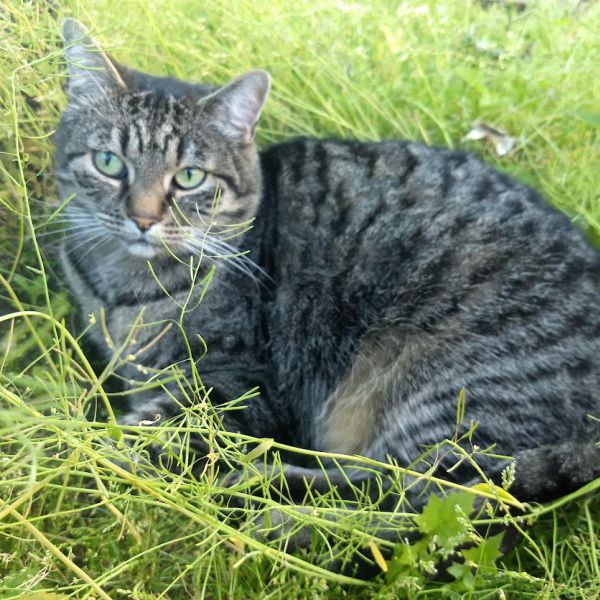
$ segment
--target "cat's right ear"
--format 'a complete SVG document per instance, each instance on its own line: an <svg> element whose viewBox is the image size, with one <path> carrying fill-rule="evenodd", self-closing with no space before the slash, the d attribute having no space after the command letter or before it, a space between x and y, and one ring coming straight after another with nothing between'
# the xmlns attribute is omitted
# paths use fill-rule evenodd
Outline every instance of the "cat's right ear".
<svg viewBox="0 0 600 600"><path fill-rule="evenodd" d="M253 141L256 125L270 89L271 77L265 70L252 70L240 76L215 92L199 100L198 104L206 114L210 115L218 129L227 137L243 144L247 144Z"/></svg>
<svg viewBox="0 0 600 600"><path fill-rule="evenodd" d="M81 97L101 95L105 97L107 89L114 88L125 90L127 87L117 63L106 54L92 38L86 28L77 20L67 17L62 23L62 36L65 43L65 52L69 76L67 84L67 93L70 99L74 101Z"/></svg>

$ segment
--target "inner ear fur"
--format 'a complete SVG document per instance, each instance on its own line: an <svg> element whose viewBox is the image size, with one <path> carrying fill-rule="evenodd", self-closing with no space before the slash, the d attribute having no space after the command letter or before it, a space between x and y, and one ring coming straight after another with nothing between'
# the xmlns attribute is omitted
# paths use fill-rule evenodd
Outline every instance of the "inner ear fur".
<svg viewBox="0 0 600 600"><path fill-rule="evenodd" d="M62 23L62 35L65 45L65 52L69 77L67 85L67 93L71 96L82 94L89 95L104 92L107 87L115 87L126 91L127 85L123 75L123 69L116 61L109 56L91 36L85 26L75 19L67 18Z"/></svg>

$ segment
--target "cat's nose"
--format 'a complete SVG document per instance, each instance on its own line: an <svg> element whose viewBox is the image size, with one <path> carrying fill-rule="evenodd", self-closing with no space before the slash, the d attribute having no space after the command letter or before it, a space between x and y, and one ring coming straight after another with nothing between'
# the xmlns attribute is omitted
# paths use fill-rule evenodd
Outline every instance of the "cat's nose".
<svg viewBox="0 0 600 600"><path fill-rule="evenodd" d="M125 211L129 217L136 225L143 234L145 232L155 224L162 220L166 206L165 191L160 182L153 184L148 184L141 180L136 186L133 186L129 195L126 201Z"/></svg>
<svg viewBox="0 0 600 600"><path fill-rule="evenodd" d="M143 216L139 215L135 215L130 214L129 217L137 226L141 232L146 232L153 225L159 222L159 219L155 217Z"/></svg>

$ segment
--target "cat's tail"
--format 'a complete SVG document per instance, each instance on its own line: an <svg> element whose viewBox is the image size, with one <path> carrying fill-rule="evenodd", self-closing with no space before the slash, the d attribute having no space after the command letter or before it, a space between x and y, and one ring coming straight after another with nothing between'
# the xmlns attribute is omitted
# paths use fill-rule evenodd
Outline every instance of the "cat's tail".
<svg viewBox="0 0 600 600"><path fill-rule="evenodd" d="M511 494L520 500L528 502L532 501L543 502L551 500L571 492L600 477L600 447L592 442L567 441L560 444L551 444L518 452L515 457L516 478L510 489Z"/></svg>

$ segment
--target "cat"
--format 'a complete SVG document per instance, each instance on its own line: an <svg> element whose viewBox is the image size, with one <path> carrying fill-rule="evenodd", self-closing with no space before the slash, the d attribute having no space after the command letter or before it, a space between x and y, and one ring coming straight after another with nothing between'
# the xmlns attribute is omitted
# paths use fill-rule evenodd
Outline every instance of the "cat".
<svg viewBox="0 0 600 600"><path fill-rule="evenodd" d="M225 428L301 447L411 464L430 446L455 434L458 396L465 390L467 418L478 423L471 435L472 444L516 459L516 479L512 491L522 500L546 500L600 476L599 427L591 416L600 414L600 255L579 230L534 191L463 151L434 148L412 141L363 142L331 139L295 139L258 151L253 136L271 84L267 72L252 70L220 88L145 74L122 65L104 53L81 24L68 18L63 26L68 68L67 103L55 136L57 177L69 225L60 254L63 272L83 315L105 313L110 342L99 323L88 334L107 360L124 344L132 359L120 370L126 380L176 363L189 375L195 363L214 406L259 388L243 410L223 412ZM189 398L176 385L133 396L120 421L131 424L174 416ZM290 465L285 474L291 488L303 488L307 474L315 490L337 485L343 495L365 472L333 476L307 467ZM454 462L447 456L438 463L438 473L450 480L468 484L476 474L466 464L446 472ZM507 463L482 455L477 462L497 482ZM143 306L143 319L129 336ZM211 285L191 285L190 277Z"/></svg>

